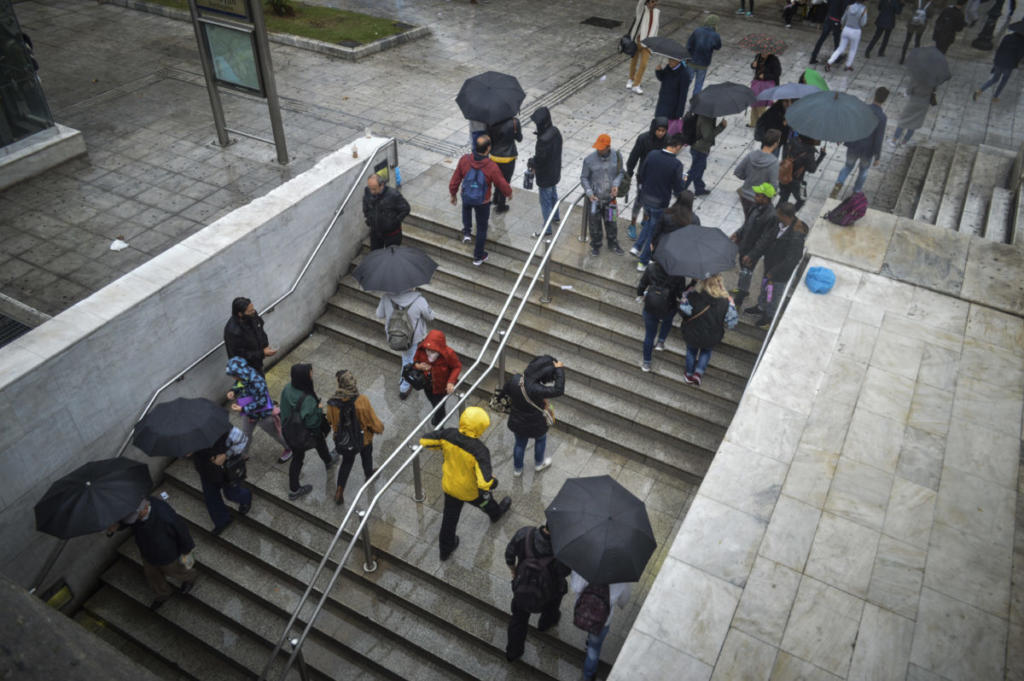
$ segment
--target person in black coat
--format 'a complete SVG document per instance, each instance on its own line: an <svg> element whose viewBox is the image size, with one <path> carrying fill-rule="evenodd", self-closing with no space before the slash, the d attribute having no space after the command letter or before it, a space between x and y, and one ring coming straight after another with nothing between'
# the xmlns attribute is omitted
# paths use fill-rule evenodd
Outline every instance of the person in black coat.
<svg viewBox="0 0 1024 681"><path fill-rule="evenodd" d="M529 557L547 557L553 555L550 532L545 524L538 527L521 527L506 546L505 560L512 574L512 587L514 592L519 565ZM541 610L537 628L542 632L556 625L560 618L560 607L563 596L569 591L566 579L571 572L570 568L557 559L552 559L547 566L554 584L553 597ZM511 663L523 656L531 611L520 606L514 594L511 605L511 616L508 626L506 657ZM529 556L527 550L527 541L531 542Z"/></svg>
<svg viewBox="0 0 1024 681"><path fill-rule="evenodd" d="M653 350L663 351L665 342L672 327L672 323L685 287L685 277L669 276L657 261L652 261L645 270L637 287L637 300L643 300L642 316L645 326L645 334L642 346L642 362L641 367L644 372L650 372Z"/></svg>
<svg viewBox="0 0 1024 681"><path fill-rule="evenodd" d="M880 0L875 23L876 28L865 52L865 58L871 58L871 52L880 37L882 41L877 55L884 58L890 36L896 22L896 16L902 12L903 6L899 0Z"/></svg>
<svg viewBox="0 0 1024 681"><path fill-rule="evenodd" d="M669 59L666 65L656 67L656 78L661 82L654 117L665 117L670 121L683 118L690 82L690 76L685 66L679 60Z"/></svg>
<svg viewBox="0 0 1024 681"><path fill-rule="evenodd" d="M523 138L520 122L517 117L511 117L488 127L487 132L491 139L490 159L497 164L505 180L510 183L515 169L517 154L516 142L521 142ZM502 213L509 210L506 196L498 191L494 198L495 211Z"/></svg>
<svg viewBox="0 0 1024 681"><path fill-rule="evenodd" d="M820 149L816 156L815 152L820 141L798 134L790 137L783 154L783 163L791 159L791 181L784 184L780 181L779 201L784 202L793 197L797 212L804 205L805 200L802 196L802 188L806 174L815 172L825 155L825 149Z"/></svg>
<svg viewBox="0 0 1024 681"><path fill-rule="evenodd" d="M543 106L531 113L531 119L536 126L537 137L534 156L528 160L528 167L534 171L543 220L546 224L551 213L556 207L558 202L557 185L561 178L562 152L562 137L559 129L552 124L549 110ZM552 224L560 223L560 216L556 209ZM552 233L550 227L546 233L549 237ZM536 238L540 236L539 231L532 236Z"/></svg>
<svg viewBox="0 0 1024 681"><path fill-rule="evenodd" d="M946 7L937 17L934 28L933 39L937 48L944 54L956 39L956 35L967 26L963 8L967 0L956 0L956 4Z"/></svg>
<svg viewBox="0 0 1024 681"><path fill-rule="evenodd" d="M690 225L701 225L700 218L693 211L694 194L687 189L679 194L674 204L665 210L655 225L651 240L652 246L652 252L656 252L659 243L662 238L675 231Z"/></svg>
<svg viewBox="0 0 1024 681"><path fill-rule="evenodd" d="M830 33L833 39L833 49L838 49L842 27L841 20L846 8L849 3L848 0L827 0L826 12L825 17L820 35L811 54L809 64L818 64L817 58L824 41Z"/></svg>
<svg viewBox="0 0 1024 681"><path fill-rule="evenodd" d="M238 480L229 480L224 467L230 448L237 445L238 450L244 449L247 438L237 428L224 433L211 447L196 451L189 455L200 477L204 500L209 514L214 524L213 534L218 535L232 522L232 518L224 502L224 498L239 504L239 514L244 515L250 510L252 499L251 491ZM237 442L232 440L233 431L237 432Z"/></svg>
<svg viewBox="0 0 1024 681"><path fill-rule="evenodd" d="M509 398L511 408L507 424L515 439L513 452L514 476L522 476L526 446L530 438L535 440L534 453L536 473L542 471L551 465L552 459L545 456L547 431L549 427L544 411L547 407L547 400L563 395L565 380L563 364L547 354L533 358L521 374L512 375L501 391Z"/></svg>
<svg viewBox="0 0 1024 681"><path fill-rule="evenodd" d="M778 228L766 230L755 246L751 256L753 260L764 257L764 271L760 293L757 304L744 310L745 314L759 314L756 325L765 326L771 323L778 305L778 298L782 295L785 284L803 256L804 243L808 230L807 224L796 217L796 206L789 202L780 202L776 209Z"/></svg>
<svg viewBox="0 0 1024 681"><path fill-rule="evenodd" d="M639 135L636 140L627 160L626 167L626 184L632 179L638 164L644 160L650 151L664 148L668 140L667 133L669 119L664 116L656 116L652 121L648 131ZM636 229L636 224L642 206L640 200L634 200L632 204L631 222L627 228L627 234L630 239L635 240L637 236ZM623 196L623 192L620 188L619 196ZM639 186L636 193L639 195Z"/></svg>
<svg viewBox="0 0 1024 681"><path fill-rule="evenodd" d="M374 250L393 245L402 245L402 223L410 212L410 205L397 190L386 185L376 173L368 178L363 197L363 211L366 222L370 229L370 249Z"/></svg>
<svg viewBox="0 0 1024 681"><path fill-rule="evenodd" d="M243 297L236 297L232 303L232 315L224 329L224 340L228 357L242 357L249 366L256 370L260 375L264 375L263 360L276 354L277 350L270 347L262 318L258 315L250 299Z"/></svg>
<svg viewBox="0 0 1024 681"><path fill-rule="evenodd" d="M771 129L779 130L781 134L780 140L787 141L790 136L790 129L786 121L786 112L793 101L788 99L775 101L757 120L755 127L754 138L756 142L763 142L764 134ZM778 158L782 144L776 146L772 153Z"/></svg>
<svg viewBox="0 0 1024 681"><path fill-rule="evenodd" d="M995 52L993 66L991 71L992 77L976 91L971 95L974 101L984 90L998 82L992 101L997 101L1012 72L1019 64L1024 56L1024 35L1014 32L1010 32L1003 37Z"/></svg>
<svg viewBox="0 0 1024 681"><path fill-rule="evenodd" d="M723 284L721 274L700 281L693 287L685 292L680 308L683 318L682 332L687 348L684 382L699 387L714 349L723 339L726 328L733 328L738 320L735 308Z"/></svg>
<svg viewBox="0 0 1024 681"><path fill-rule="evenodd" d="M740 268L736 289L732 293L736 305L740 307L748 294L753 271L758 261L751 257L755 247L762 235L778 223L771 202L776 193L770 183L764 183L753 188L755 196L754 206L740 229L730 237L737 244Z"/></svg>

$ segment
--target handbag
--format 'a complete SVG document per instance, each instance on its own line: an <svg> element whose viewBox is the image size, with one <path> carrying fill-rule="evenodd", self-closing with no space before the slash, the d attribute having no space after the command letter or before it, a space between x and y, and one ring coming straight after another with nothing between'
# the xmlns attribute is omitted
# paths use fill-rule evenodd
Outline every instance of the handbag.
<svg viewBox="0 0 1024 681"><path fill-rule="evenodd" d="M511 401L509 396L505 393L499 390L492 395L489 401L489 408L496 413L508 414L511 410Z"/></svg>
<svg viewBox="0 0 1024 681"><path fill-rule="evenodd" d="M519 385L525 400L532 406L543 413L547 427L553 426L556 421L553 410L549 405L542 408L532 401L529 397L525 388L524 378L520 377Z"/></svg>
<svg viewBox="0 0 1024 681"><path fill-rule="evenodd" d="M632 58L636 53L638 48L637 44L633 39L629 33L627 33L620 38L619 45L619 51Z"/></svg>
<svg viewBox="0 0 1024 681"><path fill-rule="evenodd" d="M233 483L243 481L247 476L246 458L241 455L234 455L227 458L223 466L224 475L227 483Z"/></svg>

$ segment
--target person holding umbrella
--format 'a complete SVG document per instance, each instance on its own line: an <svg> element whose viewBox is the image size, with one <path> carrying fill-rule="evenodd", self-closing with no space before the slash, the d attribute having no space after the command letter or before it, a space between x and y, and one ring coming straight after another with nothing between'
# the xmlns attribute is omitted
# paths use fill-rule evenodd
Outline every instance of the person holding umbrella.
<svg viewBox="0 0 1024 681"><path fill-rule="evenodd" d="M375 313L376 318L385 320L384 329L389 347L402 353L400 371L399 396L401 400L407 399L412 388L403 375L404 367L412 363L416 350L427 334L427 323L434 319L434 314L425 298L415 288L399 293L383 293ZM391 320L396 319L400 320L393 325Z"/></svg>
<svg viewBox="0 0 1024 681"><path fill-rule="evenodd" d="M488 157L491 151L491 139L486 135L481 135L477 140L473 153L462 156L459 161L449 183L450 200L453 206L457 204L456 193L461 190L463 203L462 210L462 242L467 243L472 242L473 217L475 213L477 227L473 264L480 267L487 259L488 255L484 248L486 241L490 211L492 186L496 186L506 199L512 199L512 189L496 163Z"/></svg>
<svg viewBox="0 0 1024 681"><path fill-rule="evenodd" d="M291 382L283 389L280 401L281 413L284 434L291 447L293 454L289 468L289 500L296 500L312 491L312 485L306 484L300 486L300 476L306 451L310 448L315 448L328 471L337 461L337 456L331 457L325 437L330 428L322 410L322 402L315 392L313 381L311 364L296 364L291 367Z"/></svg>
<svg viewBox="0 0 1024 681"><path fill-rule="evenodd" d="M1009 32L1002 39L995 52L991 73L992 77L971 95L974 102L982 92L998 82L992 101L997 102L1013 70L1018 67L1024 55L1024 35L1016 32Z"/></svg>
<svg viewBox="0 0 1024 681"><path fill-rule="evenodd" d="M489 158L497 164L506 183L510 183L514 173L518 150L515 142L521 142L523 138L520 121L517 117L513 116L489 126L487 132L493 142ZM495 196L495 212L502 213L509 211L505 195L500 192Z"/></svg>
<svg viewBox="0 0 1024 681"><path fill-rule="evenodd" d="M225 373L235 379L235 384L225 397L233 402L231 410L242 413L242 430L248 442L251 443L253 430L257 425L268 435L282 446L283 450L276 462L285 464L293 455L283 436L279 410L270 397L265 379L257 372L241 357L233 357L228 362Z"/></svg>
<svg viewBox="0 0 1024 681"><path fill-rule="evenodd" d="M952 77L947 59L936 46L915 49L909 55L906 66L910 77L910 83L907 93L908 99L897 123L897 127L891 140L893 146L905 145L916 130L922 126L930 107L936 104L936 88Z"/></svg>
<svg viewBox="0 0 1024 681"><path fill-rule="evenodd" d="M211 446L195 451L188 456L192 461L200 478L204 501L214 526L212 534L219 535L233 520L224 502L224 498L239 504L238 511L243 516L249 512L252 502L252 492L238 480L230 479L224 466L230 450L240 444L242 449L248 444L248 440L239 429L232 429L221 436ZM233 441L232 436L244 441L244 443Z"/></svg>
<svg viewBox="0 0 1024 681"><path fill-rule="evenodd" d="M737 309L725 288L720 274L701 280L692 288L685 292L680 307L684 321L682 330L687 349L684 379L686 383L699 387L711 357L713 348L721 342L726 328L734 328L738 320Z"/></svg>
<svg viewBox="0 0 1024 681"><path fill-rule="evenodd" d="M656 77L661 83L655 110L654 117L666 117L669 121L668 135L681 132L681 121L685 111L690 83L690 77L682 62L680 57L670 57L665 64L656 68Z"/></svg>
<svg viewBox="0 0 1024 681"><path fill-rule="evenodd" d="M875 92L871 108L878 120L877 125L870 135L858 140L846 142L847 151L846 162L839 174L830 194L830 198L837 198L842 189L844 182L851 173L855 165L859 164L860 168L853 189L854 194L862 191L873 160L873 165L878 165L884 140L887 118L881 107L889 96L889 90L884 87L878 87Z"/></svg>
<svg viewBox="0 0 1024 681"><path fill-rule="evenodd" d="M537 630L543 632L559 623L561 601L568 588L566 578L570 572L569 568L554 558L550 532L546 524L538 527L520 527L505 548L505 560L512 574L513 598L511 604L511 616L508 626L506 653L507 660L512 662L523 656L530 617L532 613L540 613Z"/></svg>
<svg viewBox="0 0 1024 681"><path fill-rule="evenodd" d="M443 402L447 396L452 393L462 368L458 355L447 345L445 336L442 331L435 329L428 332L418 346L413 358L414 367L428 375L428 382L424 393L432 406L441 405L432 418L432 425L436 426L444 420L446 413Z"/></svg>
<svg viewBox="0 0 1024 681"><path fill-rule="evenodd" d="M391 245L402 245L402 223L412 210L400 192L386 185L381 177L375 173L368 178L363 197L363 211L366 222L370 230L370 249L375 250Z"/></svg>
<svg viewBox="0 0 1024 681"><path fill-rule="evenodd" d="M597 609L607 608L608 613L596 634L593 630L588 631L585 646L585 654L582 677L583 681L595 681L598 668L600 651L609 631L611 619L616 607L623 608L628 604L631 594L631 584L624 582L609 584L592 584L577 572L571 571L569 587L573 592L578 594L575 611L579 613L582 603L597 602Z"/></svg>
<svg viewBox="0 0 1024 681"><path fill-rule="evenodd" d="M764 272L757 304L743 311L748 314L758 314L760 318L754 323L760 327L765 327L771 323L778 306L778 299L794 269L798 266L803 255L804 242L808 231L807 225L796 217L796 206L788 201L779 203L776 209L776 215L779 222L778 229L768 229L755 246L752 261L764 256Z"/></svg>
<svg viewBox="0 0 1024 681"><path fill-rule="evenodd" d="M264 330L264 322L258 314L251 300L245 297L236 297L232 303L232 315L224 329L224 342L228 357L242 357L255 370L263 376L264 370L263 365L264 359L275 355L278 350L270 347L268 337Z"/></svg>
<svg viewBox="0 0 1024 681"><path fill-rule="evenodd" d="M650 372L653 350L663 351L665 342L672 327L672 323L686 283L685 277L673 277L668 275L656 259L645 270L637 287L637 300L643 300L642 316L644 321L645 333L642 348L642 372Z"/></svg>
<svg viewBox="0 0 1024 681"><path fill-rule="evenodd" d="M686 190L692 181L695 196L702 196L710 193L703 179L711 149L714 145L716 137L726 129L728 123L724 117L716 126L716 118L697 114L696 139L690 147L691 166L683 185Z"/></svg>
<svg viewBox="0 0 1024 681"><path fill-rule="evenodd" d="M512 375L500 391L509 398L510 410L506 426L514 434L513 463L513 475L518 478L523 472L525 452L529 439L534 439L535 472L541 472L551 466L552 458L545 456L547 432L553 419L546 401L563 396L565 383L564 365L549 355L543 355L533 358L522 373Z"/></svg>
<svg viewBox="0 0 1024 681"><path fill-rule="evenodd" d="M651 55L651 50L643 44L643 40L658 36L660 17L660 11L657 7L658 0L638 0L633 23L629 32L637 45L637 50L633 55L630 62L629 78L625 87L637 94L644 94L640 84L649 59Z"/></svg>

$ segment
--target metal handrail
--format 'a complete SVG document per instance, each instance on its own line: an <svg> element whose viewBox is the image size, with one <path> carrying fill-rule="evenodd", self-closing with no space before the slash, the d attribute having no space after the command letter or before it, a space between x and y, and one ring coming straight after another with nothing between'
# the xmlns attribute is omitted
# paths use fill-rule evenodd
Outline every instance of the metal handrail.
<svg viewBox="0 0 1024 681"><path fill-rule="evenodd" d="M378 148L366 159L363 166L321 237L288 290L263 310L263 314L269 314L283 301L295 291L339 219L367 170L378 157L381 151L393 148L397 159L397 141L393 138ZM147 414L161 394L168 388L184 378L186 374L202 363L226 344L222 340L158 388L153 394L137 418L124 441L113 458L122 457L132 440L136 425ZM33 593L38 589L59 557L69 539L63 539L51 554L28 592Z"/></svg>
<svg viewBox="0 0 1024 681"><path fill-rule="evenodd" d="M259 681L266 681L271 666L287 643L292 649L279 678L283 680L297 660L302 664L301 648L326 602L358 539L362 537L369 553L368 524L371 513L381 497L410 465L414 467L414 474L418 480L419 456L422 446L410 443L419 434L444 402L439 402L413 429L366 481L356 494L355 500L359 500L387 466L409 445L412 451L382 487L368 502L366 510L356 511L356 503L352 503L339 525L316 570L311 577L303 595L297 604L281 636L259 676ZM551 236L546 236L554 216L560 212L561 204L582 184L578 182L566 192L566 198L560 199L549 215L522 267L476 359L469 369L461 374L455 389L467 383L467 378L482 363L489 346L496 336L500 339L490 362L468 390L457 393L457 402L448 412L445 420L458 413L475 390L481 385L503 356L503 352L513 329L526 305L540 276L547 271L554 248L572 210L586 196L583 192L570 204L568 210ZM310 615L300 636L296 639L290 636L291 631L354 512L361 518L321 595L317 604ZM507 327L500 331L505 316L528 269L542 243L547 247Z"/></svg>

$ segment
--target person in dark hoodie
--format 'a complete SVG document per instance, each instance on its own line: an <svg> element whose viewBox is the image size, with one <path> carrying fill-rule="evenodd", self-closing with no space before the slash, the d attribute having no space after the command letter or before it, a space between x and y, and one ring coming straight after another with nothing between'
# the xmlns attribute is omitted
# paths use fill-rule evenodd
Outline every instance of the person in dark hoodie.
<svg viewBox="0 0 1024 681"><path fill-rule="evenodd" d="M818 64L818 56L822 46L829 34L831 34L833 39L833 49L838 49L842 27L841 19L850 0L827 0L826 13L821 32L811 54L809 64Z"/></svg>
<svg viewBox="0 0 1024 681"><path fill-rule="evenodd" d="M752 151L739 163L734 171L735 176L745 182L738 191L746 218L753 209L755 204L755 193L752 187L768 182L774 187L778 187L779 179L779 161L774 152L780 143L781 139L781 132L776 129L770 129L762 136L762 145L760 149Z"/></svg>
<svg viewBox="0 0 1024 681"><path fill-rule="evenodd" d="M518 118L513 117L489 126L488 131L492 141L492 146L489 158L497 164L506 183L510 183L514 172L518 153L516 143L523 140L521 126ZM503 194L499 193L495 198L495 210L499 213L505 213L509 208Z"/></svg>
<svg viewBox="0 0 1024 681"><path fill-rule="evenodd" d="M985 90L998 82L992 101L997 102L1001 93L1014 69L1018 66L1024 56L1024 35L1014 32L1010 32L1003 37L995 52L992 70L992 77L972 94L972 100L976 101L978 96Z"/></svg>
<svg viewBox="0 0 1024 681"><path fill-rule="evenodd" d="M720 273L699 282L685 292L679 308L683 319L682 333L687 348L684 381L693 386L700 386L714 348L720 343L727 328L734 328L738 318L735 305L724 287Z"/></svg>
<svg viewBox="0 0 1024 681"><path fill-rule="evenodd" d="M452 393L457 382L462 366L457 354L447 346L445 336L442 331L435 329L428 332L423 340L419 344L413 358L415 367L428 375L428 384L424 391L428 400L433 407L444 401L448 394ZM436 426L443 421L446 414L444 403L432 417L432 425Z"/></svg>
<svg viewBox="0 0 1024 681"><path fill-rule="evenodd" d="M208 512L214 524L212 534L219 535L233 520L224 502L224 498L239 504L238 512L242 515L248 514L252 501L251 491L239 480L228 479L224 466L230 449L236 444L229 439L234 435L247 443L248 439L244 437L238 428L226 432L209 447L194 452L189 455L200 478L203 495ZM239 448L245 446L238 444Z"/></svg>
<svg viewBox="0 0 1024 681"><path fill-rule="evenodd" d="M859 172L853 188L853 193L861 192L872 164L878 165L885 136L887 117L881 108L890 93L886 87L878 87L875 92L873 102L870 107L877 120L876 127L871 134L861 139L845 143L847 148L846 163L839 173L829 198L837 198L847 177L851 174L855 165L859 164Z"/></svg>
<svg viewBox="0 0 1024 681"><path fill-rule="evenodd" d="M727 124L725 117L717 125L714 118L701 115L697 115L697 122L696 139L690 147L691 165L689 172L684 182L684 188L688 188L691 182L693 183L695 196L702 196L710 193L705 184L703 178L711 148L714 146L716 137L726 128Z"/></svg>
<svg viewBox="0 0 1024 681"><path fill-rule="evenodd" d="M653 350L663 351L665 343L685 287L685 277L669 276L657 261L652 261L643 274L637 288L637 299L643 301L642 315L645 327L645 334L642 346L642 371L650 372Z"/></svg>
<svg viewBox="0 0 1024 681"><path fill-rule="evenodd" d="M558 202L557 185L561 178L562 150L562 137L559 129L552 124L550 113L547 107L539 107L531 116L531 120L536 126L537 137L534 156L528 160L528 168L534 171L543 220L545 225L551 213L555 209L555 216L545 235L550 236L552 232L551 227L560 222L560 216L556 208ZM535 239L541 235L539 231L532 234Z"/></svg>
<svg viewBox="0 0 1024 681"><path fill-rule="evenodd" d="M328 448L325 437L330 428L322 409L322 402L315 392L311 364L296 364L291 367L291 382L283 389L280 400L281 417L284 425L284 432L293 453L289 467L289 500L296 500L312 491L312 484L300 485L299 481L306 450L314 447L328 471L337 461L337 456L332 457ZM300 442L298 436L289 437L290 430L289 425L293 422L292 415L297 412L296 418L304 429L304 440Z"/></svg>
<svg viewBox="0 0 1024 681"><path fill-rule="evenodd" d="M949 6L942 10L936 19L933 34L933 39L937 48L944 54L954 42L957 34L967 26L963 8L967 0L956 0L955 4Z"/></svg>
<svg viewBox="0 0 1024 681"><path fill-rule="evenodd" d="M668 118L662 116L653 118L648 131L639 135L636 140L627 160L626 167L626 183L631 180L639 163L644 160L650 151L664 148L667 141ZM632 206L631 222L627 228L627 235L631 240L635 240L637 236L636 227L637 220L641 210L642 205L639 200L634 200ZM637 190L637 198L641 190L638 185Z"/></svg>
<svg viewBox="0 0 1024 681"><path fill-rule="evenodd" d="M228 358L241 357L255 370L260 374L264 374L263 363L265 358L273 356L278 351L270 347L262 318L258 314L251 300L245 297L236 297L232 303L232 315L224 329L224 340Z"/></svg>
<svg viewBox="0 0 1024 681"><path fill-rule="evenodd" d="M676 158L684 143L683 134L677 133L670 137L664 149L651 151L641 165L637 176L643 189L638 199L643 203L646 216L639 235L630 253L639 259L636 270L643 271L650 261L652 239L655 226L665 209L669 207L673 196L677 197L683 192L683 164Z"/></svg>
<svg viewBox="0 0 1024 681"><path fill-rule="evenodd" d="M764 271L758 303L744 310L748 314L758 314L757 326L765 326L771 323L778 305L778 299L782 294L785 284L802 258L805 238L808 232L807 224L796 217L796 207L791 202L780 202L776 209L778 227L764 232L751 253L751 259L755 261L760 258L764 257Z"/></svg>
<svg viewBox="0 0 1024 681"><path fill-rule="evenodd" d="M518 568L528 558L545 558L554 555L550 532L546 524L535 528L530 526L520 528L506 546L505 553L505 560L512 574L513 599L511 605L511 616L508 626L506 658L511 662L520 658L525 651L525 642L528 631L530 615L539 608L526 608L515 595ZM569 591L566 577L570 574L571 569L553 557L547 565L552 580L556 587L550 600L539 607L540 617L537 625L538 631L545 631L556 625L560 618L560 607L563 596Z"/></svg>
<svg viewBox="0 0 1024 681"><path fill-rule="evenodd" d="M740 268L737 287L731 292L736 306L740 307L748 294L753 271L757 263L754 250L762 235L776 226L777 219L771 202L776 193L772 184L766 182L754 187L755 204L743 225L731 238L737 244Z"/></svg>
<svg viewBox="0 0 1024 681"><path fill-rule="evenodd" d="M896 16L902 12L903 4L898 0L880 0L875 23L875 30L865 52L865 58L870 58L872 50L881 37L881 44L878 53L878 57L883 57L896 21Z"/></svg>
<svg viewBox="0 0 1024 681"><path fill-rule="evenodd" d="M513 463L513 476L522 476L526 447L530 438L534 440L535 472L540 472L551 466L552 458L545 457L548 420L544 413L548 400L564 395L565 376L562 363L547 354L532 359L522 373L511 376L500 392L509 398L510 410L506 427L514 434Z"/></svg>
<svg viewBox="0 0 1024 681"><path fill-rule="evenodd" d="M686 63L693 87L693 96L700 94L714 52L722 47L721 38L717 31L718 19L717 15L709 14L704 18L704 24L693 31L687 41L686 48L690 58Z"/></svg>
<svg viewBox="0 0 1024 681"><path fill-rule="evenodd" d="M463 202L462 211L462 243L468 243L473 240L472 233L472 219L475 212L477 226L473 265L478 267L485 262L488 256L484 248L486 240L489 220L492 185L497 187L500 193L508 199L512 198L512 188L495 162L489 158L491 147L491 139L486 135L481 135L477 140L474 152L461 157L454 171L449 184L450 201L454 206L457 202L457 194L461 185ZM468 179L469 183L464 183L463 179Z"/></svg>
<svg viewBox="0 0 1024 681"><path fill-rule="evenodd" d="M398 191L385 184L381 177L374 173L368 178L363 198L363 211L366 222L370 229L370 249L374 250L393 245L402 245L402 223L410 212L410 205Z"/></svg>
<svg viewBox="0 0 1024 681"><path fill-rule="evenodd" d="M665 117L671 122L677 120L681 121L685 111L690 83L690 76L685 66L679 60L669 59L666 64L656 68L656 78L661 82L654 117ZM681 125L676 129L681 129Z"/></svg>
<svg viewBox="0 0 1024 681"><path fill-rule="evenodd" d="M783 142L790 138L790 129L786 121L786 112L793 100L783 99L774 102L758 119L755 127L754 140L763 143L765 133L773 128L781 133L780 138ZM778 158L780 151L781 143L771 152Z"/></svg>
<svg viewBox="0 0 1024 681"><path fill-rule="evenodd" d="M779 201L784 202L794 198L797 212L804 205L805 201L802 194L804 178L806 174L815 172L825 155L825 148L820 149L815 156L815 150L820 141L798 134L791 137L783 153L783 161L780 165L780 182ZM782 184L781 167L788 162L790 169L790 182Z"/></svg>

